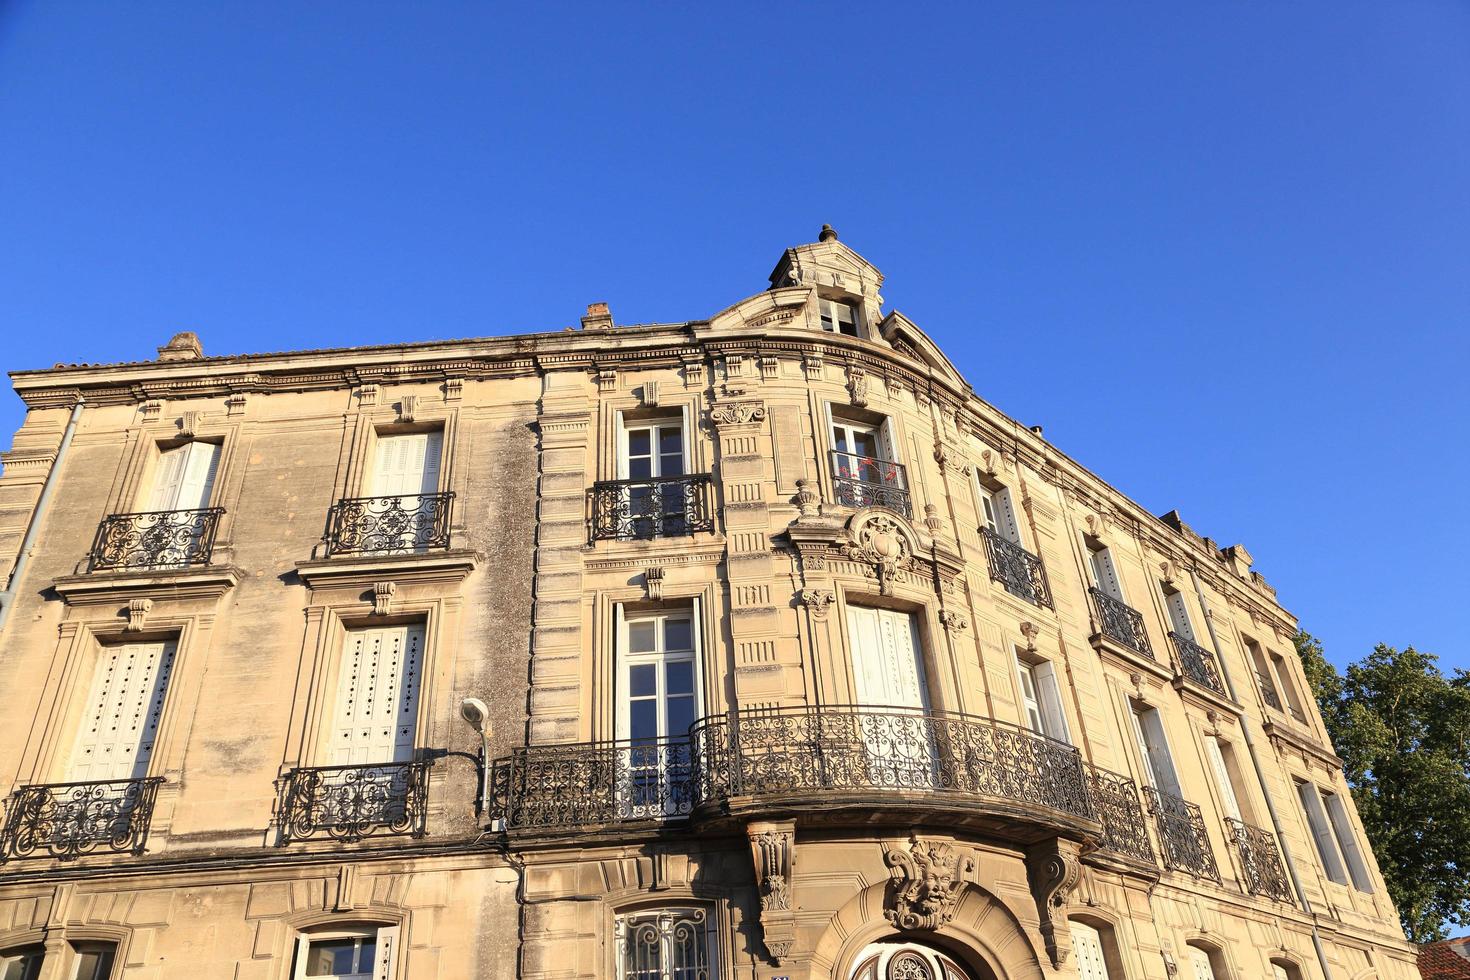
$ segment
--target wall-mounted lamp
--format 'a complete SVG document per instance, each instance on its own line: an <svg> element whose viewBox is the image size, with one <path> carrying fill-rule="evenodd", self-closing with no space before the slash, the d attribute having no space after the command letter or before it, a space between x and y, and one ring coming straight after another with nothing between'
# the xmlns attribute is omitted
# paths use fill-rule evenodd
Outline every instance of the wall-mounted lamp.
<svg viewBox="0 0 1470 980"><path fill-rule="evenodd" d="M488 814L489 768L491 763L489 742L491 731L487 704L477 698L469 697L463 699L460 706L461 716L481 735L482 745L479 797L482 819Z"/></svg>

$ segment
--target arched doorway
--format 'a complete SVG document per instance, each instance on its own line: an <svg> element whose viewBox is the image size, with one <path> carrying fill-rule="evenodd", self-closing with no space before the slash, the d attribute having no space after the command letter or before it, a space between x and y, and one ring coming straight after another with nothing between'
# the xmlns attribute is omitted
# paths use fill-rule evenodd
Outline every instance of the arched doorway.
<svg viewBox="0 0 1470 980"><path fill-rule="evenodd" d="M955 960L941 951L924 945L896 940L874 942L862 950L856 958L854 968L848 980L978 980L972 972L964 968Z"/></svg>

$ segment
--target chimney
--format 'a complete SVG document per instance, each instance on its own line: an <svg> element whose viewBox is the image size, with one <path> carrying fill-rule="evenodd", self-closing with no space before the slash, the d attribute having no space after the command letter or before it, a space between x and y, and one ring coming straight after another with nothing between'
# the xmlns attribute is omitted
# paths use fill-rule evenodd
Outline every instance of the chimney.
<svg viewBox="0 0 1470 980"><path fill-rule="evenodd" d="M581 325L584 330L596 329L603 330L610 329L614 326L612 316L607 302L597 302L587 305L587 314L581 318Z"/></svg>
<svg viewBox="0 0 1470 980"><path fill-rule="evenodd" d="M202 345L196 333L189 331L183 331L175 334L165 346L157 348L158 360L163 361L198 360L203 357Z"/></svg>

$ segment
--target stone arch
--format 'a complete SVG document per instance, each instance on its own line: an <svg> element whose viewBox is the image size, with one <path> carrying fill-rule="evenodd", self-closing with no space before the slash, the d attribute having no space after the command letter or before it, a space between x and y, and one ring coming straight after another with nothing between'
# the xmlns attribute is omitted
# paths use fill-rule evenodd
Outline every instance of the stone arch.
<svg viewBox="0 0 1470 980"><path fill-rule="evenodd" d="M900 933L883 915L887 880L868 885L839 909L814 945L809 975L810 980L845 978L856 964L856 957L873 942L893 937L931 945L954 958L982 980L1045 980L1034 942L1011 910L1001 900L976 884L966 882L951 920L937 930Z"/></svg>

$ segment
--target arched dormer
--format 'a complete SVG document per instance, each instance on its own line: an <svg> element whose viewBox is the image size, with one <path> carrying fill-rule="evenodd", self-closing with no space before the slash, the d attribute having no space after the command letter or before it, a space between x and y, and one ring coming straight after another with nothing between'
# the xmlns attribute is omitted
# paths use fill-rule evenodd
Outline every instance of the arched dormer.
<svg viewBox="0 0 1470 980"><path fill-rule="evenodd" d="M818 242L787 248L769 276L772 291L793 287L801 287L815 291L819 327L830 332L868 339L877 339L883 300L879 292L883 279L881 272L858 253L840 241L830 225L824 225Z"/></svg>

